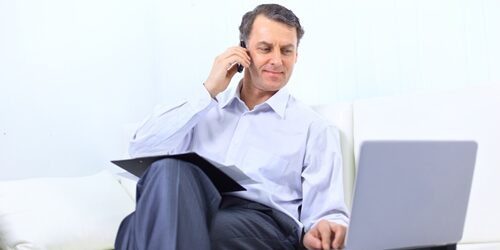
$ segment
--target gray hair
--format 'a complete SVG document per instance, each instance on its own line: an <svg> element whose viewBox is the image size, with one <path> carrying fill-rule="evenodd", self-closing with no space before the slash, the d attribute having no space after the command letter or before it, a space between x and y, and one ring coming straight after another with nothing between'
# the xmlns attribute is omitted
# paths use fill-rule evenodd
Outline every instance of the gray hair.
<svg viewBox="0 0 500 250"><path fill-rule="evenodd" d="M246 13L243 17L239 28L240 34L240 40L246 42L248 40L254 21L257 16L261 14L270 19L287 25L296 29L297 39L297 46L304 33L304 30L300 24L299 19L292 11L288 9L283 6L276 4L263 4L258 6L253 10Z"/></svg>

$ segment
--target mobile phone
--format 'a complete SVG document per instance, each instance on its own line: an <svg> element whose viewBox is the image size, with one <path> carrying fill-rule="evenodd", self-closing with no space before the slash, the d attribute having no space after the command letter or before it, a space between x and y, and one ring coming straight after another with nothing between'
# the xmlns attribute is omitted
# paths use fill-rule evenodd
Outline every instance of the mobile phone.
<svg viewBox="0 0 500 250"><path fill-rule="evenodd" d="M238 64L237 65L237 70L239 73L243 72L244 67L242 66L244 65ZM246 45L244 41L242 39L240 42L240 46L244 48L246 48Z"/></svg>

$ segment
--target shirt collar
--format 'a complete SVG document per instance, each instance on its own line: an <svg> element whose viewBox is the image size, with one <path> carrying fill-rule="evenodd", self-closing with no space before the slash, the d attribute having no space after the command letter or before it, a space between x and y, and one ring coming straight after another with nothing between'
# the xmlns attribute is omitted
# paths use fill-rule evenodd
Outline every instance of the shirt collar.
<svg viewBox="0 0 500 250"><path fill-rule="evenodd" d="M241 80L237 87L230 90L225 91L218 95L216 98L217 99L219 103L221 108L225 108L233 102L233 101L238 100L241 102L242 102L240 98Z"/></svg>
<svg viewBox="0 0 500 250"><path fill-rule="evenodd" d="M276 113L282 118L284 117L286 108L289 98L290 94L286 86L282 88L271 97L263 103L256 106L255 108L258 108L264 105L267 105ZM237 99L240 103L244 103L240 97L240 93L242 82L241 80L237 87L229 91L225 91L218 96L217 95L217 100L219 101L221 108L225 108Z"/></svg>
<svg viewBox="0 0 500 250"><path fill-rule="evenodd" d="M287 88L283 87L264 103L259 105L258 106L262 105L266 103L282 118L285 116L285 112L289 98L289 92Z"/></svg>

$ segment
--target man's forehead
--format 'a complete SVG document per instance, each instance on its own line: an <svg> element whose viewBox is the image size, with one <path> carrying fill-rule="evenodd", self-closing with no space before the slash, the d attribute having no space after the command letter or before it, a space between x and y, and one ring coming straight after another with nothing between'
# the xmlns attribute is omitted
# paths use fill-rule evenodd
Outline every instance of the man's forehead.
<svg viewBox="0 0 500 250"><path fill-rule="evenodd" d="M287 24L287 23L280 21L271 19L263 14L260 14L256 16L253 22L253 27L260 25L266 26L273 25L277 25L282 26L287 29L296 31L296 28L293 26Z"/></svg>
<svg viewBox="0 0 500 250"><path fill-rule="evenodd" d="M293 46L297 43L297 32L295 27L286 24L282 22L276 21L269 18L262 14L259 14L255 19L253 23L251 31L249 35L249 40L256 36L257 43L267 43L272 44L274 39L278 38L278 40L284 40L283 42L286 46L289 44ZM291 38L294 42L290 41Z"/></svg>

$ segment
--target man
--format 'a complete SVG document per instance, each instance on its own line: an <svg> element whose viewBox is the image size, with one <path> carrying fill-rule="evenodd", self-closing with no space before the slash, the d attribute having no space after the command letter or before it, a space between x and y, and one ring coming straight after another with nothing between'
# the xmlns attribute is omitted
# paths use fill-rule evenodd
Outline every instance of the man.
<svg viewBox="0 0 500 250"><path fill-rule="evenodd" d="M292 97L285 87L292 73L298 55L297 50L303 31L298 19L293 12L277 4L265 4L257 7L243 16L240 28L240 38L247 47L231 47L215 59L210 73L204 84L197 88L190 99L176 106L158 109L138 130L131 143L130 152L135 157L159 154L172 154L193 151L207 158L229 165L235 165L258 183L245 185L246 191L220 194L208 178L199 169L188 163L171 159L154 162L138 183L136 211L123 220L116 241L116 249L297 249L302 245L309 249L335 249L343 246L348 220L347 210L344 202L342 182L342 166L338 132L309 108ZM226 90L239 64L245 68L243 78L235 90Z"/></svg>

